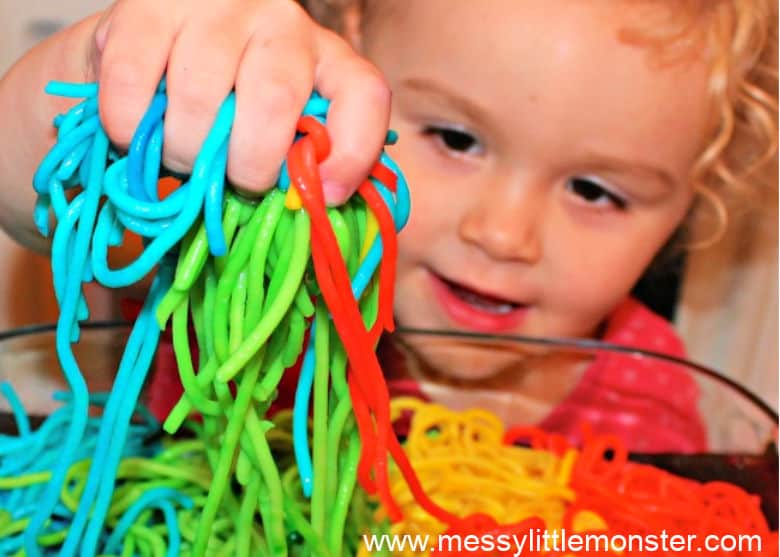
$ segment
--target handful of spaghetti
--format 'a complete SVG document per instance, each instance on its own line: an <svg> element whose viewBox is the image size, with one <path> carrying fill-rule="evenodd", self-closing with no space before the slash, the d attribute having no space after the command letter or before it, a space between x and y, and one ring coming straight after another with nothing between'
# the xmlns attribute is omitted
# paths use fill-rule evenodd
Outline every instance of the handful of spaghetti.
<svg viewBox="0 0 780 557"><path fill-rule="evenodd" d="M97 85L50 84L49 93L84 99L55 120L59 140L41 164L32 183L38 195L35 220L41 233L48 236L51 212L57 221L52 244L52 272L60 311L56 338L59 361L70 388L65 409L34 433L24 426L23 407L15 405L21 434L0 444L4 468L28 475L27 480L6 483L13 488L0 502L14 527L0 528L0 542L7 551L38 555L43 549L64 555L131 554L135 551L200 556L216 551L284 556L300 541L314 554L335 556L347 551L344 540L348 509L355 500L356 482L382 501L394 521L401 514L389 491L389 454L407 477L420 503L445 521L451 517L426 499L391 429L388 392L373 348L383 331L393 329L392 304L397 231L405 225L409 210L408 189L396 165L383 153L353 199L339 209L326 209L317 166L328 156L330 145L324 125L330 103L314 92L304 110L276 188L257 202L244 199L225 187L228 146L235 109L233 93L225 100L189 176L171 175L161 165L167 96L163 80L126 153L118 152L109 142L99 120ZM155 458L160 447L139 442L136 425L144 409L137 404L162 331L171 321L178 369L185 393L162 426L171 435L184 425L200 439L209 469L208 491L194 498L163 473L164 490L143 491L126 483L127 458ZM87 388L70 345L79 339L81 322L90 316L81 285L92 280L112 289L134 284L150 274L155 278L128 340L111 393L100 397L101 418L92 420L88 409L97 402ZM279 425L266 415L282 377L301 356L303 360L288 439L293 460L279 459L269 443ZM109 266L109 252L130 235L139 236L144 249L122 269ZM199 511L193 539L183 535L176 516L196 507ZM231 545L220 543L225 533L220 521L226 514L242 525ZM138 504L125 513L127 498L117 507L118 488L140 495ZM158 185L165 176L180 181L171 193L161 196ZM26 502L21 508L10 508L10 502Z"/></svg>

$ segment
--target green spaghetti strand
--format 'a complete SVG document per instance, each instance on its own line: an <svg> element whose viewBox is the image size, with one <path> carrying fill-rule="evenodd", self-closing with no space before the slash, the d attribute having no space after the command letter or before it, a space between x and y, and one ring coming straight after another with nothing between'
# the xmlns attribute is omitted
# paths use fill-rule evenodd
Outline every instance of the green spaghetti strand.
<svg viewBox="0 0 780 557"><path fill-rule="evenodd" d="M232 378L270 336L282 318L294 299L297 287L303 276L309 254L309 218L305 212L299 211L295 218L295 232L291 249L292 254L289 267L289 271L279 289L278 295L272 302L261 320L244 341L239 349L231 355L229 359L223 363L218 372L217 376L220 381L226 381Z"/></svg>
<svg viewBox="0 0 780 557"><path fill-rule="evenodd" d="M334 555L340 555L344 537L344 525L357 480L357 468L360 455L360 440L356 430L353 430L350 436L346 455L340 467L343 469L342 476L331 512L333 517L332 523L328 538L328 542Z"/></svg>
<svg viewBox="0 0 780 557"><path fill-rule="evenodd" d="M315 361L313 427L313 487L311 499L311 522L314 530L319 536L324 536L325 530L327 459L327 445L329 369L329 327L327 310L323 303L319 303L316 308L315 319L317 326L315 333Z"/></svg>
<svg viewBox="0 0 780 557"><path fill-rule="evenodd" d="M265 283L265 270L268 253L275 230L284 209L284 193L273 190L262 204L268 206L263 216L262 222L256 237L249 262L248 304L247 321L250 330L256 326L260 319L264 301Z"/></svg>
<svg viewBox="0 0 780 557"><path fill-rule="evenodd" d="M244 336L244 326L246 311L246 303L248 288L247 284L248 280L246 271L242 271L239 275L235 285L235 289L230 304L230 317L229 321L230 325L229 348L231 352L238 349Z"/></svg>
<svg viewBox="0 0 780 557"><path fill-rule="evenodd" d="M287 555L287 544L283 519L283 490L279 473L259 420L254 412L250 411L246 422L247 432L252 441L256 456L264 482L265 489L261 490L258 496L258 501L266 499L268 504L260 507L261 514L263 518L264 530L271 555Z"/></svg>
<svg viewBox="0 0 780 557"><path fill-rule="evenodd" d="M187 399L201 413L213 415L218 415L221 411L218 402L210 399L199 383L193 369L189 342L188 321L188 304L186 300L177 308L173 315L172 328L173 344L179 372L179 376L184 386Z"/></svg>
<svg viewBox="0 0 780 557"><path fill-rule="evenodd" d="M351 400L347 397L343 397L337 403L331 417L328 430L327 459L326 470L327 470L326 491L325 497L327 501L334 501L338 487L339 478L344 476L339 467L339 454L344 450L345 444L342 440L347 423L351 416L352 407Z"/></svg>

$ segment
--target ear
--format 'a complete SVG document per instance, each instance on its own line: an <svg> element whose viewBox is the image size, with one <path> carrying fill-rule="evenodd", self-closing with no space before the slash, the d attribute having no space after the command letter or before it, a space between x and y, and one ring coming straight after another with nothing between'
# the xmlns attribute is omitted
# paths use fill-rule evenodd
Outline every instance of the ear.
<svg viewBox="0 0 780 557"><path fill-rule="evenodd" d="M360 2L353 2L344 10L343 17L342 26L344 37L358 53L362 51L362 27L361 29L362 12Z"/></svg>

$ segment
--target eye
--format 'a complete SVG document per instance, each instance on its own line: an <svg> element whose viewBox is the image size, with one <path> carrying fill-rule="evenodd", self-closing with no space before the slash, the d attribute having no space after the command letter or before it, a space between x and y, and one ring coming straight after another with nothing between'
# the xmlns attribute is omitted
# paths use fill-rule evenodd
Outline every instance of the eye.
<svg viewBox="0 0 780 557"><path fill-rule="evenodd" d="M473 135L465 131L453 128L433 126L429 126L423 130L424 135L435 137L445 149L459 153L472 154L479 154L482 148L477 138Z"/></svg>
<svg viewBox="0 0 780 557"><path fill-rule="evenodd" d="M588 204L599 207L612 206L620 210L627 209L627 203L625 199L614 193L591 178L576 177L569 180L566 187L573 194Z"/></svg>

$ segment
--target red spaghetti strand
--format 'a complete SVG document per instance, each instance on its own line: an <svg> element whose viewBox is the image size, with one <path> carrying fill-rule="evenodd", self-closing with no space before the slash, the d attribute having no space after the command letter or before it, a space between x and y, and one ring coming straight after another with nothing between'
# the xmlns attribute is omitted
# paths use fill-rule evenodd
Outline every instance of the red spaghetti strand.
<svg viewBox="0 0 780 557"><path fill-rule="evenodd" d="M371 475L371 467L374 461L376 453L376 430L368 406L361 392L355 384L351 365L348 369L348 384L354 413L361 441L361 451L358 469L358 478L366 492L373 495L377 493L377 486ZM316 274L323 297L326 301L335 299L339 297L331 276L319 237L313 235L311 240L312 246L312 257Z"/></svg>
<svg viewBox="0 0 780 557"><path fill-rule="evenodd" d="M371 176L380 182L389 190L395 193L397 186L397 177L393 171L380 162L377 162L370 173Z"/></svg>
<svg viewBox="0 0 780 557"><path fill-rule="evenodd" d="M377 493L377 487L371 475L371 467L375 459L376 445L375 439L376 435L373 422L370 415L368 407L361 393L357 387L352 377L352 370L350 369L348 373L348 384L355 417L362 445L360 459L358 465L358 477L361 484L367 493L374 495Z"/></svg>
<svg viewBox="0 0 780 557"><path fill-rule="evenodd" d="M372 492L377 492L388 510L389 517L394 520L400 520L401 516L400 510L390 494L387 470L387 438L390 434L382 430L381 412L374 411L377 416L376 434L372 435L374 428L368 412L362 412L359 430L362 440L361 459L359 465L359 475L364 486ZM312 236L312 253L316 273L326 302L330 308L334 299L345 299L343 292L337 289L324 259L324 249L321 244L321 238ZM351 362L355 362L354 347L347 346L346 338L352 339L363 330L362 321L356 322L347 315L337 315L332 311L337 330L341 327L348 328L349 332L339 331ZM361 385L359 391L352 387L353 405L356 411L362 411L363 398L362 394L381 393L375 381L373 385ZM358 352L358 365L370 366L370 357L374 352L369 350L369 360L366 359L366 350ZM368 467L374 463L375 480L371 481ZM382 399L368 403L375 408L383 404ZM356 378L354 372L350 372L350 384L354 383ZM354 302L350 289L347 300ZM384 403L389 409L389 395ZM341 308L348 307L342 303ZM389 413L387 419L389 425Z"/></svg>
<svg viewBox="0 0 780 557"><path fill-rule="evenodd" d="M311 116L302 116L297 123L297 131L308 136L313 143L315 150L316 159L319 163L326 159L330 152L331 143L326 128L315 118Z"/></svg>
<svg viewBox="0 0 780 557"><path fill-rule="evenodd" d="M434 503L425 492L417 476L397 438L393 435L390 440L390 450L392 457L406 481L413 496L418 505L435 518L440 521L448 525L452 525L459 520L458 517Z"/></svg>
<svg viewBox="0 0 780 557"><path fill-rule="evenodd" d="M393 219L384 201L373 185L367 181L362 184L358 191L374 214L378 224L382 242L383 255L380 267L379 288L379 312L377 320L372 330L372 336L376 335L377 340L383 326L389 332L394 331L393 312L393 299L396 263L397 259L397 238Z"/></svg>
<svg viewBox="0 0 780 557"><path fill-rule="evenodd" d="M389 393L368 332L364 327L357 302L352 294L349 276L326 212L317 164L327 156L328 148L323 126L313 118L302 118L298 127L299 131L308 134L293 145L288 155L288 169L293 187L297 189L312 224L312 257L316 274L324 299L345 349L350 364L349 383L361 439L362 479L368 486L375 488L392 521L400 520L401 512L391 495L388 474L388 452L392 455L410 485L419 503L437 517L451 519L452 515L440 509L425 496L415 475L393 432L390 420ZM380 233L387 238L391 258L396 254L394 231L387 226L387 209L382 201L382 207L377 209ZM374 486L370 480L367 461L374 464ZM395 177L386 174L381 177L393 186ZM380 286L387 283L380 270ZM370 191L383 200L372 187ZM382 301L387 302L387 294Z"/></svg>
<svg viewBox="0 0 780 557"><path fill-rule="evenodd" d="M353 374L358 380L363 393L372 393L375 398L372 408L377 423L377 437L375 475L379 494L392 520L400 520L402 514L391 497L387 469L387 442L392 433L389 417L389 395L375 354L371 348L370 340L364 327L357 303L352 295L349 277L326 213L321 191L321 184L317 170L313 140L307 136L295 143L288 154L288 169L292 182L297 188L303 203L312 221L313 260L319 260L319 248L314 248L316 242L320 242L327 259L327 263L330 273L325 272L321 265L314 265L319 282L321 276L330 274L336 291L324 289L323 296L333 317L334 324L343 342L349 359L355 370L360 370L360 374ZM364 385L361 376L364 372L372 386ZM323 284L329 280L323 276Z"/></svg>
<svg viewBox="0 0 780 557"><path fill-rule="evenodd" d="M521 441L527 441L533 449L544 450L546 446L547 433L540 428L535 426L513 426L505 431L503 439L503 444L511 445Z"/></svg>

